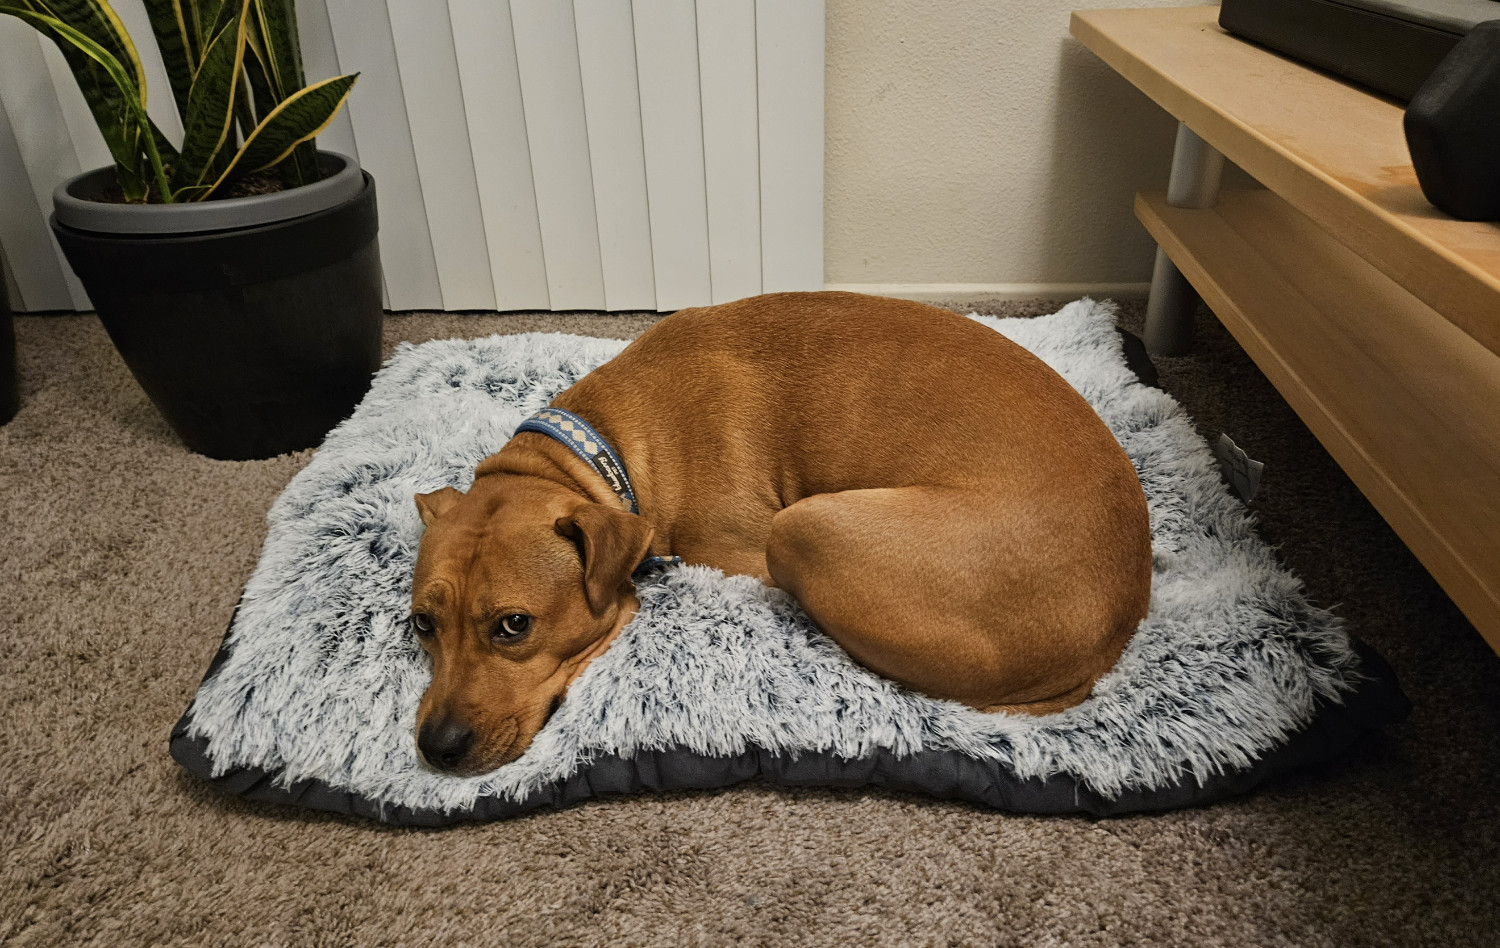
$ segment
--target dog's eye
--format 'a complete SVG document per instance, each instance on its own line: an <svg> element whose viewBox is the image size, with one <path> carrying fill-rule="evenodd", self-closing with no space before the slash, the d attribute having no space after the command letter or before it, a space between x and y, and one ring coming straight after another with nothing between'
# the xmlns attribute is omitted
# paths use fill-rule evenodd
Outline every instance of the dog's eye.
<svg viewBox="0 0 1500 948"><path fill-rule="evenodd" d="M414 633L422 638L431 635L434 630L434 625L432 619L428 614L416 613L409 617L409 623Z"/></svg>
<svg viewBox="0 0 1500 948"><path fill-rule="evenodd" d="M531 622L531 617L524 614L512 614L502 618L496 627L494 634L497 639L509 642L515 641L524 636L529 630Z"/></svg>

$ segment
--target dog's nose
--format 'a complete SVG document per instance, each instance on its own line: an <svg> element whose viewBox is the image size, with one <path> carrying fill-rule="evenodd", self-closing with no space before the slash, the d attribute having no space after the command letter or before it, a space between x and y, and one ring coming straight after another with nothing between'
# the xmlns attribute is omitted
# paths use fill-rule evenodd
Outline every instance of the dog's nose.
<svg viewBox="0 0 1500 948"><path fill-rule="evenodd" d="M473 742L474 732L462 724L450 720L434 724L429 722L421 728L418 737L418 746L423 756L432 766L445 770L453 770L459 765L467 754Z"/></svg>

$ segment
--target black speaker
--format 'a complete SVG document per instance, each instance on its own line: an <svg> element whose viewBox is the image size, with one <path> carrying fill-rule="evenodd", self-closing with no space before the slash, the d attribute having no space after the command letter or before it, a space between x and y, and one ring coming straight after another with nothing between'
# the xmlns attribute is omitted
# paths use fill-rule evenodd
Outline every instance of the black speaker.
<svg viewBox="0 0 1500 948"><path fill-rule="evenodd" d="M1500 19L1479 24L1459 42L1422 84L1404 114L1404 130L1418 181L1427 200L1443 211L1462 220L1500 220Z"/></svg>

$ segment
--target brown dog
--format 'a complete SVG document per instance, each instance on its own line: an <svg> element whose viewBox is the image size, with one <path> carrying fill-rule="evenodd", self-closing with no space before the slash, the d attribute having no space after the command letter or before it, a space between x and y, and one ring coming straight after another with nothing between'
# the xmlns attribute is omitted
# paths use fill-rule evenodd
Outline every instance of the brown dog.
<svg viewBox="0 0 1500 948"><path fill-rule="evenodd" d="M944 310L915 303L843 293L773 294L674 314L555 399L552 405L586 419L620 455L639 501L639 515L630 513L606 476L550 435L525 430L478 466L468 494L447 488L415 498L426 527L414 576L412 625L434 661L434 678L418 709L418 746L429 764L454 773L483 773L520 756L588 662L605 650L636 611L631 574L651 554L755 576L790 592L826 633L864 666L916 690L983 709L1046 713L1077 704L1114 662L1147 610L1152 573L1146 500L1130 460L1084 399L1040 360L987 327Z"/></svg>

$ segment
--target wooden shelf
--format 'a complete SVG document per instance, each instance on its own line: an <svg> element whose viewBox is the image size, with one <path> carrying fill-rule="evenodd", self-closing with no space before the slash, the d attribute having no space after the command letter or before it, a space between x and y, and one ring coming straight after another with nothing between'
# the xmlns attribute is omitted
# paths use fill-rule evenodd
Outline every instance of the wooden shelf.
<svg viewBox="0 0 1500 948"><path fill-rule="evenodd" d="M1230 35L1217 25L1217 6L1074 12L1070 30L1081 42L1205 140L1330 233L1358 255L1495 354L1500 348L1500 226L1455 221L1425 203L1417 184L1403 136L1399 105Z"/></svg>
<svg viewBox="0 0 1500 948"><path fill-rule="evenodd" d="M1072 34L1214 148L1246 170L1269 190L1223 192L1212 209L1170 207L1163 192L1136 196L1136 212L1157 242L1308 426L1496 650L1500 653L1500 225L1454 221L1429 206L1420 194L1402 133L1400 105L1228 34L1217 26L1217 7L1081 11L1073 15Z"/></svg>
<svg viewBox="0 0 1500 948"><path fill-rule="evenodd" d="M1497 650L1500 646L1500 359L1270 191L1225 191L1214 209L1193 210L1169 207L1163 192L1137 196L1136 215L1323 444Z"/></svg>

